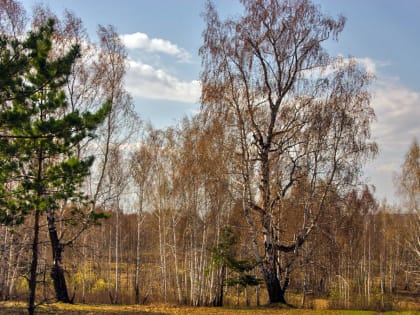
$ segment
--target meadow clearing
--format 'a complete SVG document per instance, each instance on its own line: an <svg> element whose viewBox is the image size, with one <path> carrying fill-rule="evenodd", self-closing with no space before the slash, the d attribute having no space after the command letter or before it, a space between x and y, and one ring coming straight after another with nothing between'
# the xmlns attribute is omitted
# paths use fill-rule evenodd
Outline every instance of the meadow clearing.
<svg viewBox="0 0 420 315"><path fill-rule="evenodd" d="M51 304L40 305L35 312L40 315L55 314L59 315L63 314L74 315L95 315L99 314L110 315L122 314L127 315L140 315L147 314L156 315L189 314L203 315L207 314L222 315L231 315L235 314L246 315L256 314L273 315L330 315L365 315L388 314L413 315L420 314L420 311L395 311L383 312L375 311L353 310L300 309L286 308L279 306L241 307L202 307L180 306L160 304L144 305L104 305L82 304L70 304L55 303ZM26 314L26 304L18 302L2 302L0 305L0 314Z"/></svg>

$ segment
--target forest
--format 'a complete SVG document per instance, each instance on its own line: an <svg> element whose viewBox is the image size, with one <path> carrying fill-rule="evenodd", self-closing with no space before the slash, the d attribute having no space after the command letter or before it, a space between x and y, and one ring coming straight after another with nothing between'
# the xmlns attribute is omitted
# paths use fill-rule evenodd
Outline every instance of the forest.
<svg viewBox="0 0 420 315"><path fill-rule="evenodd" d="M330 309L365 309L380 310L420 308L420 147L414 138L393 182L402 203L396 206L375 198L375 188L363 182L363 166L376 157L379 148L370 134L375 114L370 102L372 76L356 59L331 56L324 47L325 42L338 39L345 26L345 17L333 18L322 13L321 8L306 0L243 0L244 15L221 20L211 1L204 8L205 29L199 54L202 60L200 111L167 128L159 129L143 121L124 85L127 68L127 52L114 26L98 26L96 40L90 40L80 18L67 10L61 17L40 3L29 14L18 0L0 0L0 266L0 301L26 301L31 315L40 304L53 302L121 305L164 303L195 306L252 306L279 304L302 308L314 308L321 304Z"/></svg>

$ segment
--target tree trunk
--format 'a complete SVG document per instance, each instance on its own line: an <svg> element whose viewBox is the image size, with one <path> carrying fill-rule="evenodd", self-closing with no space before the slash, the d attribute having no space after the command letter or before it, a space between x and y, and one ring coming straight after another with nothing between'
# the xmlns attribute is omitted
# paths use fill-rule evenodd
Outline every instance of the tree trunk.
<svg viewBox="0 0 420 315"><path fill-rule="evenodd" d="M8 269L7 290L7 299L9 299L13 296L13 292L16 280L17 280L19 276L19 272L18 272L23 253L25 249L22 245L19 249L15 250L16 251L13 255L17 255L15 259L12 259L12 253L13 252L10 252ZM26 232L21 241L26 244L27 236ZM14 246L15 245L11 244L10 250L13 250Z"/></svg>
<svg viewBox="0 0 420 315"><path fill-rule="evenodd" d="M135 304L140 304L140 262L141 264L140 257L141 236L140 232L141 224L142 203L142 199L140 202L140 209L137 214L137 228L136 249L136 255L135 276L135 282L134 286L135 294Z"/></svg>
<svg viewBox="0 0 420 315"><path fill-rule="evenodd" d="M267 290L269 297L269 303L271 304L276 303L287 304L287 303L285 299L285 290L282 289L278 278L276 272L276 270L271 268L270 269L264 268L263 271L263 275Z"/></svg>
<svg viewBox="0 0 420 315"><path fill-rule="evenodd" d="M161 205L160 204L158 212L159 210L159 212L157 216L158 218L158 222L159 244L160 263L161 271L161 279L162 283L161 292L163 296L165 304L167 301L167 276L166 253L166 234L164 219L161 207Z"/></svg>
<svg viewBox="0 0 420 315"><path fill-rule="evenodd" d="M30 268L30 277L28 282L29 286L29 292L28 313L29 315L33 315L35 311L35 303L37 278L38 256L38 252L39 230L39 224L40 212L37 208L35 211L34 226L34 235L32 245L32 256Z"/></svg>
<svg viewBox="0 0 420 315"><path fill-rule="evenodd" d="M268 293L269 297L269 304L278 303L287 304L285 298L285 291L288 285L287 278L282 289L278 274L278 253L274 242L275 238L274 233L272 226L272 218L267 214L265 214L262 219L265 232L264 239L265 256L262 267L262 272ZM268 175L264 175L262 181L265 182L264 178L268 178ZM268 202L265 206L268 208ZM268 191L268 188L265 189Z"/></svg>
<svg viewBox="0 0 420 315"><path fill-rule="evenodd" d="M260 306L261 305L260 300L260 285L258 284L255 289L256 301L256 306Z"/></svg>
<svg viewBox="0 0 420 315"><path fill-rule="evenodd" d="M256 306L260 306L261 305L260 300L260 284L258 284L255 288L256 302ZM254 275L256 279L257 277L257 271L255 267L254 269Z"/></svg>
<svg viewBox="0 0 420 315"><path fill-rule="evenodd" d="M176 235L176 227L177 223L176 221L175 214L172 214L172 227L173 245L172 247L174 260L175 274L175 280L177 289L178 299L178 303L182 305L183 303L184 305L184 300L181 287L179 276L178 256L177 245L178 243Z"/></svg>
<svg viewBox="0 0 420 315"><path fill-rule="evenodd" d="M62 260L62 255L64 248L59 239L55 222L54 211L50 210L47 215L48 222L49 236L51 244L52 249L53 261L53 266L50 274L53 281L55 293L57 301L65 303L73 303L69 297L65 278L63 265Z"/></svg>
<svg viewBox="0 0 420 315"><path fill-rule="evenodd" d="M85 234L83 238L82 251L82 274L82 297L81 299L82 303L86 303L86 271L87 265L86 260L87 262L86 255L87 255L86 250L86 236Z"/></svg>
<svg viewBox="0 0 420 315"><path fill-rule="evenodd" d="M119 254L119 205L119 201L117 201L116 219L115 236L115 285L114 298L112 302L112 304L118 304L119 300L119 277L120 279L119 270L119 259L120 261Z"/></svg>
<svg viewBox="0 0 420 315"><path fill-rule="evenodd" d="M108 245L109 243L108 254L107 274L107 282L108 294L110 299L110 303L112 304L114 300L113 293L111 287L111 278L112 258L112 245L111 247L112 241L112 229L110 226L109 231L109 238Z"/></svg>
<svg viewBox="0 0 420 315"><path fill-rule="evenodd" d="M222 267L217 269L216 274L216 292L213 303L214 306L223 306L224 291L224 280L226 267L223 264Z"/></svg>

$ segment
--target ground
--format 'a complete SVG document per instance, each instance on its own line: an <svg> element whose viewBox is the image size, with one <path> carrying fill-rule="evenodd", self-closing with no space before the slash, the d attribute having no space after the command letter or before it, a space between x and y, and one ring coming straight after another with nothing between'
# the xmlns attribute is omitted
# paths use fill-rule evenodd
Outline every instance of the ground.
<svg viewBox="0 0 420 315"><path fill-rule="evenodd" d="M77 304L69 305L56 303L54 304L42 305L37 308L36 314L41 315L51 315L55 314L59 315L63 314L70 315L115 315L119 314L128 315L141 315L145 314L156 315L171 315L175 314L202 315L206 314L213 315L232 315L236 314L245 315L257 314L270 315L337 315L374 315L378 314L397 315L420 315L420 311L388 312L383 313L372 311L346 310L314 310L292 309L285 309L281 306L238 308L220 308L198 307L184 307L158 304L150 305L140 305L142 306L132 305L125 306L119 305L95 305ZM13 302L2 302L0 305L0 314L21 315L26 314L26 307L25 303Z"/></svg>

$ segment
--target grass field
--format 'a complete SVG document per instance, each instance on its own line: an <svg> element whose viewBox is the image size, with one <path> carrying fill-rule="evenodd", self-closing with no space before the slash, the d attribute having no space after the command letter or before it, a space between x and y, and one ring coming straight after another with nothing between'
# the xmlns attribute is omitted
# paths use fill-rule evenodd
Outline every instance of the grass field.
<svg viewBox="0 0 420 315"><path fill-rule="evenodd" d="M60 304L51 304L47 305L42 305L37 308L36 314L43 315L51 315L55 314L60 315L97 315L95 314L112 315L122 314L125 315L141 315L145 314L156 315L168 315L177 314L202 315L206 314L213 315L232 315L236 314L247 315L255 314L272 315L296 315L300 314L305 315L365 315L386 314L390 315L394 314L409 315L420 314L420 311L411 311L397 312L393 311L383 313L372 311L344 310L314 310L292 309L285 309L281 307L272 306L268 307L234 308L220 308L198 307L185 307L166 305L153 305L143 306L131 305L127 306L113 305L98 305L76 304L72 305ZM9 302L7 303L0 303L0 314L22 315L26 313L26 307L25 303Z"/></svg>

